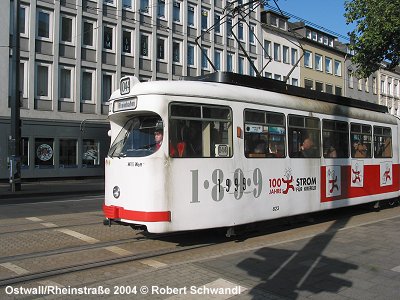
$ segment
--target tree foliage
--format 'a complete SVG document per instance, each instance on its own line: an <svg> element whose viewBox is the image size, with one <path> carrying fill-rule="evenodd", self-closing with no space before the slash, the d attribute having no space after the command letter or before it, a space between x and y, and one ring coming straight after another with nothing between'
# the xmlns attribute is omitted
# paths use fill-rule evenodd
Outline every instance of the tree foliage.
<svg viewBox="0 0 400 300"><path fill-rule="evenodd" d="M347 24L355 23L356 29L349 33L351 40L351 49L355 51L355 56L351 59L358 67L357 74L361 77L368 77L370 74L379 69L381 62L388 62L388 68L392 69L400 64L400 0L345 0L345 15Z"/></svg>

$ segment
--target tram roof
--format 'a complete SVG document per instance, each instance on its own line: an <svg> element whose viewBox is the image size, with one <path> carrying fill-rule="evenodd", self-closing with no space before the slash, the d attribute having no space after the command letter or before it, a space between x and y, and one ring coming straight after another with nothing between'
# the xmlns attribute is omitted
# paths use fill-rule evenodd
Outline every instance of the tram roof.
<svg viewBox="0 0 400 300"><path fill-rule="evenodd" d="M303 98L321 101L350 107L359 108L382 113L388 113L388 108L385 106L365 101L355 99L347 97L330 94L307 89L286 84L285 82L267 78L261 78L229 72L215 72L209 74L196 77L186 77L182 80L220 83L257 89L295 96Z"/></svg>

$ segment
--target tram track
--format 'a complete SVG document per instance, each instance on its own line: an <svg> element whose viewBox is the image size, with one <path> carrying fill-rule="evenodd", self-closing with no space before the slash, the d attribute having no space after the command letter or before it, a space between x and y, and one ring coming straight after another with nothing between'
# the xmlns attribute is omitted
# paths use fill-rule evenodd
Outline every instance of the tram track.
<svg viewBox="0 0 400 300"><path fill-rule="evenodd" d="M97 222L84 223L73 225L69 224L65 225L59 225L48 227L43 226L39 228L33 228L21 230L12 231L0 232L0 238L3 236L11 234L18 234L34 232L47 230L51 230L57 228L57 229L70 228L74 228L84 226L99 225L103 223L100 221L95 221ZM40 225L43 223L47 224L52 222L44 222L36 224ZM20 225L23 226L28 226L28 224L23 224ZM0 226L0 230L1 228L2 227L8 227L6 226ZM33 225L31 224L29 224L29 225Z"/></svg>
<svg viewBox="0 0 400 300"><path fill-rule="evenodd" d="M206 247L214 245L215 241L211 243L207 243L191 245L173 247L129 255L117 258L108 259L72 265L64 267L51 269L37 272L0 279L0 287L41 279L48 278L54 276L63 275L74 272L82 271L129 262L137 261L147 259L152 259L160 256L182 252ZM61 249L57 251L48 251L51 252L58 252L58 254L75 251L80 251L105 247L105 245L116 245L126 243L126 241L114 241L116 242L101 243L101 245L91 245L83 246L67 249ZM32 258L42 257L48 254L44 252L39 257L38 254L26 255ZM143 239L142 241L146 241L149 239ZM0 263L4 260L0 259ZM18 256L19 260L22 257Z"/></svg>

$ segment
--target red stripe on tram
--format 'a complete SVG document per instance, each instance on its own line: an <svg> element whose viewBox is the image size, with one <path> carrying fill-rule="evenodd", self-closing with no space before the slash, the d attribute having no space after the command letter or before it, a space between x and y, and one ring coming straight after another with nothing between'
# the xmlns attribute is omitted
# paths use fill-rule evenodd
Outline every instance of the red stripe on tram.
<svg viewBox="0 0 400 300"><path fill-rule="evenodd" d="M123 219L135 221L148 222L171 222L171 211L150 212L138 211L127 210L121 207L103 205L103 211L106 217L110 219Z"/></svg>
<svg viewBox="0 0 400 300"><path fill-rule="evenodd" d="M393 172L392 177L392 184L387 186L380 186L380 164L376 165L364 165L364 181L362 187L352 187L351 184L352 177L351 166L341 166L341 195L332 197L326 197L326 166L321 166L321 202L329 202L344 199L348 199L366 196L395 192L400 190L400 164L393 164L392 167Z"/></svg>

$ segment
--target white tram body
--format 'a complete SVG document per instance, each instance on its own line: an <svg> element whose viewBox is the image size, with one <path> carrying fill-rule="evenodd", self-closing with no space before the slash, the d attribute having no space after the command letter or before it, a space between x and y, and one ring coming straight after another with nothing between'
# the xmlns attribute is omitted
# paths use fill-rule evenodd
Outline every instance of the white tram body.
<svg viewBox="0 0 400 300"><path fill-rule="evenodd" d="M112 94L109 104L109 118L111 126L111 147L106 161L104 214L108 220L128 224L145 225L149 232L157 233L220 227L226 227L392 198L399 196L398 119L378 109L366 109L359 105L350 106L288 94L210 80L138 82L134 77L121 78L121 88ZM306 135L320 140L313 142L314 154L306 158L295 155ZM153 143L153 133L161 128L163 135L162 143L157 150ZM334 157L329 157L328 152L334 143L338 149ZM363 156L356 153L361 142L365 143ZM264 143L259 152L254 145L258 140ZM196 142L187 142L191 136ZM278 84L269 79L268 84ZM196 133L186 133L194 128ZM253 80L244 75L245 80ZM190 153L189 148L197 149Z"/></svg>

